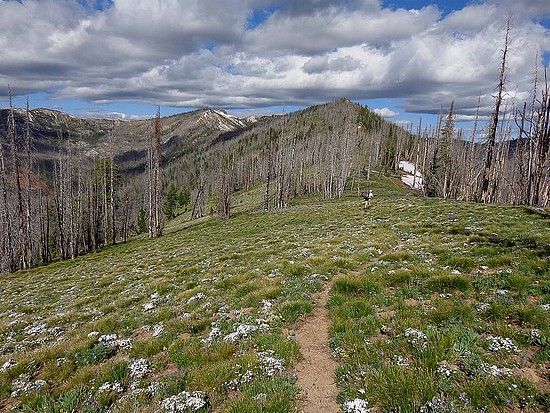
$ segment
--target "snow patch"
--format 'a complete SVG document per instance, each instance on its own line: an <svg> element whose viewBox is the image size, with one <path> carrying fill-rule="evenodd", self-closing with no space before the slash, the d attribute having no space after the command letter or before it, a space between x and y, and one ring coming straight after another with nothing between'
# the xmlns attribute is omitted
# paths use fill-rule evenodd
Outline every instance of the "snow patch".
<svg viewBox="0 0 550 413"><path fill-rule="evenodd" d="M400 161L398 165L400 169L408 173L401 177L402 182L408 186L414 189L422 189L423 185L423 179L422 175L416 168L415 164L409 161Z"/></svg>
<svg viewBox="0 0 550 413"><path fill-rule="evenodd" d="M206 110L200 117L197 121L197 123L201 123L209 127L213 127L223 132L229 132L239 128L242 128L246 126L240 119L235 116L227 114L226 112L219 110Z"/></svg>

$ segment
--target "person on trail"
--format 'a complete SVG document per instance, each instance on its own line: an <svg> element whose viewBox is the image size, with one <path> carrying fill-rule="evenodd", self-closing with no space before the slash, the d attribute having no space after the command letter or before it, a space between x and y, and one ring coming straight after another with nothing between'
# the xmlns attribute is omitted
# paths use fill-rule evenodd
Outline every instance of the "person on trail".
<svg viewBox="0 0 550 413"><path fill-rule="evenodd" d="M372 190L369 190L369 192L363 195L364 203L364 208L366 208L370 206L370 201L373 197L373 193Z"/></svg>

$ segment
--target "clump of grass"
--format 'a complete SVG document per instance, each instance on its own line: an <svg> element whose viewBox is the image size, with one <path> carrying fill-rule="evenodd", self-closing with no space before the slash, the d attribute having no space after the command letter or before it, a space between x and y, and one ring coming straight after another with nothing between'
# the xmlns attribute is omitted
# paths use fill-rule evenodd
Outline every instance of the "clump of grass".
<svg viewBox="0 0 550 413"><path fill-rule="evenodd" d="M294 410L294 405L293 401L296 397L298 390L294 383L294 379L288 376L280 376L273 379L261 379L253 381L252 383L243 387L241 393L237 399L228 401L222 411L225 413L241 413L274 412L289 412Z"/></svg>
<svg viewBox="0 0 550 413"><path fill-rule="evenodd" d="M389 253L384 256L384 260L391 263L404 262L406 262L414 260L414 257L411 252L407 251L397 251L395 252Z"/></svg>
<svg viewBox="0 0 550 413"><path fill-rule="evenodd" d="M473 309L469 306L461 302L455 302L450 304L437 306L437 308L428 314L429 319L434 323L438 325L443 326L451 324L470 325L475 321L476 317Z"/></svg>
<svg viewBox="0 0 550 413"><path fill-rule="evenodd" d="M93 347L81 350L74 355L75 362L79 365L98 364L109 358L115 354L115 352L113 348L107 345L95 344Z"/></svg>
<svg viewBox="0 0 550 413"><path fill-rule="evenodd" d="M386 411L401 409L401 411L417 411L424 405L426 401L431 400L437 393L437 389L432 376L427 370L417 369L393 365L385 365L380 368L368 371L362 381L363 387L375 405Z"/></svg>
<svg viewBox="0 0 550 413"><path fill-rule="evenodd" d="M332 289L333 288L334 293L338 294L342 294L350 296L367 296L381 292L382 288L377 282L374 282L367 277L354 275L348 275L350 276L345 276L334 281Z"/></svg>
<svg viewBox="0 0 550 413"><path fill-rule="evenodd" d="M441 292L443 293L451 291L457 291L466 292L471 288L472 284L470 279L464 276L456 275L441 275L439 276L434 276L430 278L426 281L426 287L429 291L436 292Z"/></svg>
<svg viewBox="0 0 550 413"><path fill-rule="evenodd" d="M198 366L202 366L216 362L230 359L237 349L237 344L226 341L222 341L215 343L206 350L199 339L192 338L184 340L176 340L168 350L171 361L175 363L178 367L185 368L192 368Z"/></svg>
<svg viewBox="0 0 550 413"><path fill-rule="evenodd" d="M292 300L284 303L280 308L280 314L284 320L292 322L309 313L313 310L313 306L311 301L301 300Z"/></svg>

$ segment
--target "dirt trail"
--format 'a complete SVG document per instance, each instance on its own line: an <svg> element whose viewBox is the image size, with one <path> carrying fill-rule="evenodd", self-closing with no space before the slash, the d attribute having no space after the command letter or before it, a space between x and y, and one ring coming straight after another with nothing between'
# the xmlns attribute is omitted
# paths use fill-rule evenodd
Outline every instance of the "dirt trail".
<svg viewBox="0 0 550 413"><path fill-rule="evenodd" d="M328 311L325 306L328 300L332 283L327 283L324 290L317 296L315 309L297 328L295 332L297 341L300 346L303 358L296 366L297 384L302 390L305 399L298 408L301 413L340 413L340 408L336 401L338 391L335 381L335 372L338 364L331 356L331 350L329 344L329 335L330 321Z"/></svg>

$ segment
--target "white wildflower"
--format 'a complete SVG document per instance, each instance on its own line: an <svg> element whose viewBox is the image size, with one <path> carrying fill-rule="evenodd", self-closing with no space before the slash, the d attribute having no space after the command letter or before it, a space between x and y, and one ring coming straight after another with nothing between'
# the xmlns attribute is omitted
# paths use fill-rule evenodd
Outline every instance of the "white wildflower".
<svg viewBox="0 0 550 413"><path fill-rule="evenodd" d="M444 363L439 363L437 370L436 369L437 374L438 374L447 378L450 378L453 374L457 373L455 372L457 371L449 367Z"/></svg>
<svg viewBox="0 0 550 413"><path fill-rule="evenodd" d="M128 351L132 349L132 341L130 338L126 339L118 339L117 333L112 333L114 334L103 335L99 337L98 342L100 344L111 347L114 350L119 350Z"/></svg>
<svg viewBox="0 0 550 413"><path fill-rule="evenodd" d="M122 386L119 382L115 382L111 384L110 382L106 382L99 387L97 391L100 393L109 392L122 393L124 390Z"/></svg>
<svg viewBox="0 0 550 413"><path fill-rule="evenodd" d="M520 353L521 351L510 338L495 336L489 335L485 340L490 341L489 350L494 352L501 351Z"/></svg>
<svg viewBox="0 0 550 413"><path fill-rule="evenodd" d="M187 301L188 304L193 302L197 300L201 300L207 297L206 296L204 293L201 292L189 298Z"/></svg>
<svg viewBox="0 0 550 413"><path fill-rule="evenodd" d="M487 310L490 306L490 304L488 303L481 303L477 308L477 309L479 312L483 312Z"/></svg>
<svg viewBox="0 0 550 413"><path fill-rule="evenodd" d="M274 377L279 374L283 373L285 370L284 364L284 360L276 357L274 351L268 350L270 351L266 351L258 353L257 356L261 364L261 369L264 374L268 377Z"/></svg>
<svg viewBox="0 0 550 413"><path fill-rule="evenodd" d="M490 375L496 377L502 377L509 376L512 374L512 370L508 368L500 368L495 365L488 365L487 363L483 363L482 369L485 374Z"/></svg>
<svg viewBox="0 0 550 413"><path fill-rule="evenodd" d="M0 367L0 372L3 372L16 365L17 364L14 359L9 359L1 366Z"/></svg>
<svg viewBox="0 0 550 413"><path fill-rule="evenodd" d="M367 413L371 411L368 407L368 403L366 400L357 398L356 399L349 401L345 402L344 407L344 412L347 413Z"/></svg>
<svg viewBox="0 0 550 413"><path fill-rule="evenodd" d="M407 341L414 346L416 346L420 345L421 350L425 350L427 347L427 335L423 332L419 330L412 328L407 328L404 333L404 336L408 339Z"/></svg>
<svg viewBox="0 0 550 413"><path fill-rule="evenodd" d="M409 364L406 358L400 355L392 355L390 358L395 361L395 362L398 366L402 366L404 367L409 366Z"/></svg>
<svg viewBox="0 0 550 413"><path fill-rule="evenodd" d="M208 337L204 339L201 339L201 342L207 346L209 346L219 339L222 335L220 328L216 327L214 327L210 332Z"/></svg>
<svg viewBox="0 0 550 413"><path fill-rule="evenodd" d="M268 300L264 300L266 299L262 300L262 310L268 312L270 311L273 304Z"/></svg>
<svg viewBox="0 0 550 413"><path fill-rule="evenodd" d="M50 328L47 330L49 334L55 337L58 337L63 334L65 330L63 328L59 327L52 327L54 328Z"/></svg>
<svg viewBox="0 0 550 413"><path fill-rule="evenodd" d="M23 331L28 335L38 335L47 331L47 325L48 324L45 323L41 324L35 325L27 327Z"/></svg>
<svg viewBox="0 0 550 413"><path fill-rule="evenodd" d="M157 337L161 336L164 332L164 327L162 322L153 326L153 331L152 335L153 337Z"/></svg>
<svg viewBox="0 0 550 413"><path fill-rule="evenodd" d="M541 333L539 329L530 329L527 335L530 340L532 341L536 341L542 339L542 337Z"/></svg>
<svg viewBox="0 0 550 413"><path fill-rule="evenodd" d="M102 335L100 336L98 340L99 343L102 344L108 344L113 341L117 340L118 337L116 333L112 333L114 334Z"/></svg>
<svg viewBox="0 0 550 413"><path fill-rule="evenodd" d="M421 413L456 413L457 411L452 402L448 402L444 396L439 397L435 397L433 398L422 406L419 411Z"/></svg>
<svg viewBox="0 0 550 413"><path fill-rule="evenodd" d="M229 390L237 391L240 387L240 385L250 383L254 380L255 376L254 372L250 370L248 370L241 374L236 378L228 382L226 385Z"/></svg>
<svg viewBox="0 0 550 413"><path fill-rule="evenodd" d="M12 390L11 397L18 397L24 395L28 395L32 392L39 391L46 386L47 386L47 382L43 380L37 380L33 382L29 380L29 376L26 374L22 374L12 382Z"/></svg>
<svg viewBox="0 0 550 413"><path fill-rule="evenodd" d="M207 397L205 393L201 392L195 392L191 393L184 391L176 395L163 400L161 404L162 408L168 413L175 413L191 411L192 412L200 410L202 408L207 406Z"/></svg>
<svg viewBox="0 0 550 413"><path fill-rule="evenodd" d="M140 379L144 377L151 372L149 365L148 359L139 358L141 359L133 359L129 361L130 376L135 379Z"/></svg>
<svg viewBox="0 0 550 413"><path fill-rule="evenodd" d="M346 357L347 354L343 348L337 347L332 351L331 356L334 358L338 359Z"/></svg>
<svg viewBox="0 0 550 413"><path fill-rule="evenodd" d="M162 391L164 387L163 383L157 382L151 382L146 389L146 391L149 395L153 396L158 394Z"/></svg>
<svg viewBox="0 0 550 413"><path fill-rule="evenodd" d="M235 332L229 334L224 337L224 341L235 342L247 338L252 333L258 330L258 328L256 325L246 324L242 324L237 327L237 328Z"/></svg>
<svg viewBox="0 0 550 413"><path fill-rule="evenodd" d="M122 339L116 340L111 343L111 346L115 349L117 349L125 351L130 351L132 348L132 341L129 337L128 339Z"/></svg>

